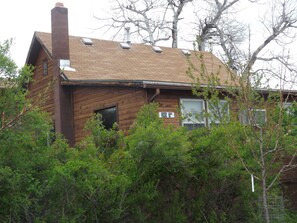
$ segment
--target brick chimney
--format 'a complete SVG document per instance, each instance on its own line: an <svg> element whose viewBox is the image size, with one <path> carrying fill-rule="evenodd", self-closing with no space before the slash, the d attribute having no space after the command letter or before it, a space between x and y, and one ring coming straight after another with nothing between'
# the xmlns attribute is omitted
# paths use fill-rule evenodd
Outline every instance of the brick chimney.
<svg viewBox="0 0 297 223"><path fill-rule="evenodd" d="M54 113L55 131L62 134L68 141L70 145L74 144L73 110L72 97L72 87L61 86L61 77L60 60L70 60L69 38L68 25L68 9L64 7L63 3L56 3L55 7L51 10L52 36L52 49L53 67L52 69L55 80L54 83Z"/></svg>
<svg viewBox="0 0 297 223"><path fill-rule="evenodd" d="M52 37L52 53L53 59L70 59L69 52L69 43L68 22L68 9L64 7L63 3L58 2L55 6L51 11L51 15Z"/></svg>

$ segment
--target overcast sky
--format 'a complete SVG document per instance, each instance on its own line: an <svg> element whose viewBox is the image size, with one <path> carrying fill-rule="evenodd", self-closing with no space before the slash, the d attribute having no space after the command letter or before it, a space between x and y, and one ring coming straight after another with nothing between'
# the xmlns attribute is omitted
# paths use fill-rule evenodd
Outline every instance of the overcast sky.
<svg viewBox="0 0 297 223"><path fill-rule="evenodd" d="M51 32L51 23L50 12L58 0L8 0L0 2L0 41L10 38L14 38L14 44L11 50L12 57L16 62L18 66L24 66L25 61L34 32L35 31ZM103 34L103 30L93 30L96 28L100 27L100 22L93 17L94 14L101 17L107 17L109 12L109 4L110 0L61 0L68 9L69 17L69 31L70 35L84 36L87 37L103 39L108 39L111 37ZM242 21L251 23L258 15L256 8L245 5L241 3L242 6L240 15ZM255 33L262 33L255 29L254 29Z"/></svg>
<svg viewBox="0 0 297 223"><path fill-rule="evenodd" d="M50 13L51 10L59 0L7 0L5 1L1 1L0 6L0 41L10 38L14 38L14 45L11 50L12 57L16 62L18 66L23 66L25 62L27 54L34 32L37 31L50 32L51 27L50 20L51 22ZM93 13L105 12L109 10L108 0L61 0L68 9L69 17L69 34L74 35L101 38L100 31L92 30L98 26L98 22L93 17Z"/></svg>

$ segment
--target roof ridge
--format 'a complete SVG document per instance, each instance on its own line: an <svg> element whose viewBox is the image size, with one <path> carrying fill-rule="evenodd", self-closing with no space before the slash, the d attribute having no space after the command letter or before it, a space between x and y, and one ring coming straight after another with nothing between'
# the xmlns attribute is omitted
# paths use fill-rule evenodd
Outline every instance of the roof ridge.
<svg viewBox="0 0 297 223"><path fill-rule="evenodd" d="M88 38L92 40L103 41L111 42L116 43L122 43L125 41L112 40L100 38L91 37L87 36L77 35L69 35L69 38L80 38L80 39L84 38ZM156 45L155 45L163 49L183 50L186 49L192 52L202 52L204 54L211 54L211 52L203 51L198 51L194 49L182 48L173 48L168 46ZM153 47L154 45L149 45L148 45L144 43L140 43L134 42L129 44L132 45L130 46L137 45ZM39 31L35 31L36 34L42 34L51 35L51 33L49 32Z"/></svg>

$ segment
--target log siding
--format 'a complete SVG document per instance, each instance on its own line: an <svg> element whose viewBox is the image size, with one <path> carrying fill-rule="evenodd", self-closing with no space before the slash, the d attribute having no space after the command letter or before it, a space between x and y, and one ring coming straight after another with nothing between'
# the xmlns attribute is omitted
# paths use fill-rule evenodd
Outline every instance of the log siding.
<svg viewBox="0 0 297 223"><path fill-rule="evenodd" d="M118 122L120 129L127 133L129 129L136 117L137 113L140 109L146 102L146 92L144 89L119 87L75 87L73 90L74 121L75 143L79 142L85 135L83 129L85 125L87 120L91 118L95 111L104 108L115 106L117 106Z"/></svg>
<svg viewBox="0 0 297 223"><path fill-rule="evenodd" d="M42 110L48 112L53 119L54 111L54 95L52 86L53 82L53 74L52 70L53 66L52 61L47 55L45 51L41 49L37 58L34 69L32 80L29 85L29 91L28 98L33 102L31 103L39 102L38 105L41 109ZM46 60L48 63L48 70L47 75L43 75L43 62ZM44 94L47 97L43 97Z"/></svg>

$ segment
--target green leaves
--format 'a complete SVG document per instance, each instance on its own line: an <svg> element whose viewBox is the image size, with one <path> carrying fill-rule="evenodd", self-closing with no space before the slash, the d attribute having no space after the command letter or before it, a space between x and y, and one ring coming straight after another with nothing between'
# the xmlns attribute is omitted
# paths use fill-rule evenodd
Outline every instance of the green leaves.
<svg viewBox="0 0 297 223"><path fill-rule="evenodd" d="M26 99L26 86L31 77L32 67L26 67L20 71L19 75L14 75L16 69L12 63L7 63L9 42L1 48L0 66L9 79L10 86L0 92L0 111L2 115L0 137L0 222L230 222L238 220L248 220L249 215L246 211L244 199L253 198L247 190L249 183L237 155L247 158L247 163L252 165L251 154L247 149L249 145L256 142L244 137L254 129L241 126L228 120L222 125L217 125L188 132L183 128L165 126L158 116L158 104L151 104L143 107L127 137L115 125L109 130L105 129L99 115L92 118L86 125L88 136L72 149L60 134L55 134L53 143L49 143L51 124L47 115L39 111L37 107L27 110L30 104ZM294 142L294 128L292 124L283 137L290 138L290 142ZM211 98L212 108L219 107L219 98ZM289 146L289 141L281 141L281 145ZM210 91L203 96L209 96ZM234 152L236 147L238 154Z"/></svg>
<svg viewBox="0 0 297 223"><path fill-rule="evenodd" d="M2 43L0 43L0 77L4 78L8 78L16 74L17 65L11 60L10 55L10 48L13 42L12 38L11 40L7 40Z"/></svg>

